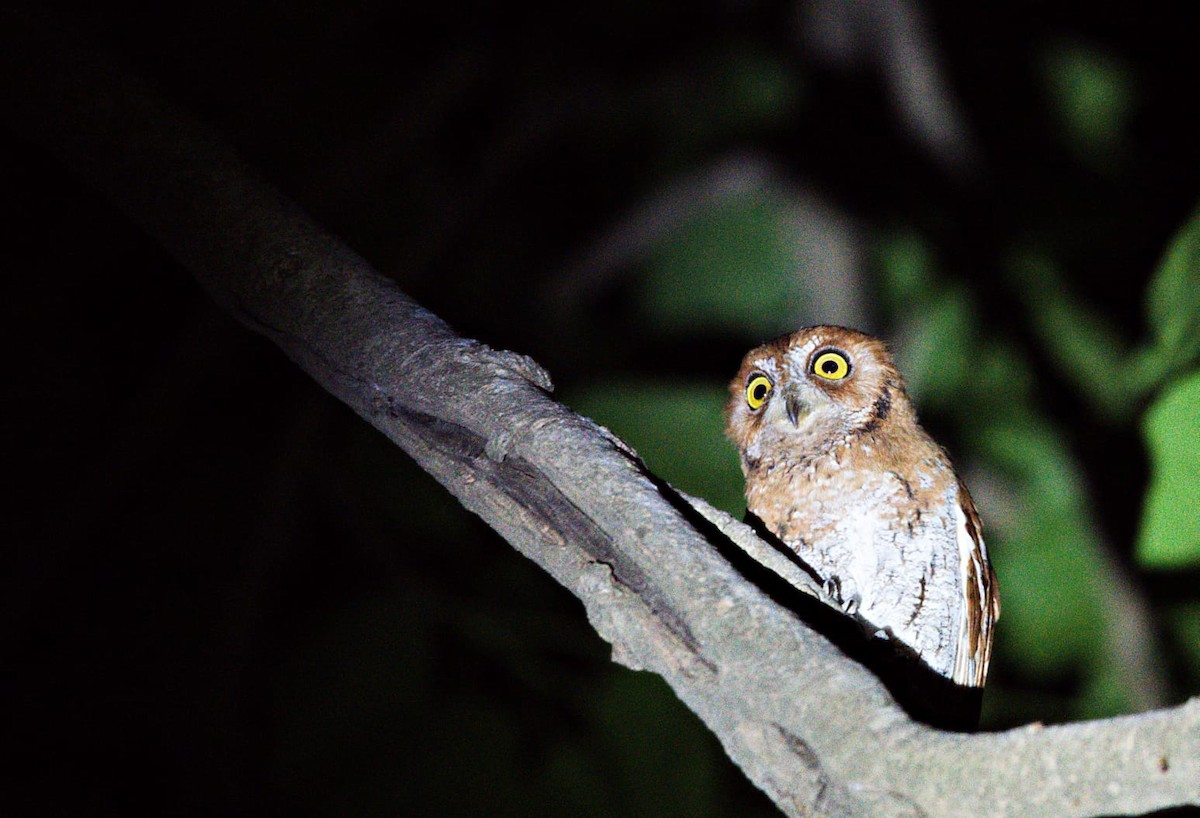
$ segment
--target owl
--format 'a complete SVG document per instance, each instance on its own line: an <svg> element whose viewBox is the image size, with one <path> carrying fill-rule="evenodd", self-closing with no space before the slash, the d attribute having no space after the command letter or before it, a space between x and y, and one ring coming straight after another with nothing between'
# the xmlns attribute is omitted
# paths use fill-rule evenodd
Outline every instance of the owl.
<svg viewBox="0 0 1200 818"><path fill-rule="evenodd" d="M814 572L845 611L912 650L930 668L963 687L982 688L988 671L994 627L1000 608L997 584L981 534L980 521L969 494L943 451L919 425L901 377L882 341L860 332L832 325L803 328L748 352L730 388L726 432L740 452L748 509Z"/></svg>

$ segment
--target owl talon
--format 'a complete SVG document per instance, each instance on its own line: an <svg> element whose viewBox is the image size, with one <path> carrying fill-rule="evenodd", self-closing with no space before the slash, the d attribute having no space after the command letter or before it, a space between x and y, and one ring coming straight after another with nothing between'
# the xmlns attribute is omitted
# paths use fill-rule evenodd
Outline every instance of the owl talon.
<svg viewBox="0 0 1200 818"><path fill-rule="evenodd" d="M842 610L846 615L853 616L857 614L861 607L861 596L856 593L847 598L843 596L840 578L832 575L823 582L822 589L824 593L832 603Z"/></svg>
<svg viewBox="0 0 1200 818"><path fill-rule="evenodd" d="M841 607L842 603L839 580L835 577L827 577L822 585L822 590L825 595L838 606Z"/></svg>

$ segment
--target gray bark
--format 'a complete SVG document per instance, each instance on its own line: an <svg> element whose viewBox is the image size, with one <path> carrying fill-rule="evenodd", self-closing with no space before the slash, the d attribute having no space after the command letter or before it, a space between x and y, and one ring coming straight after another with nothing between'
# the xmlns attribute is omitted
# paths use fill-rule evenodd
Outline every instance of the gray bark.
<svg viewBox="0 0 1200 818"><path fill-rule="evenodd" d="M1200 802L1200 698L1172 709L1091 722L972 735L939 732L910 721L877 680L738 573L716 545L727 535L756 548L752 532L701 503L689 505L650 475L632 451L599 426L551 399L549 377L530 359L459 337L266 184L218 138L106 56L28 15L0 10L0 78L4 113L15 130L49 147L172 252L220 304L273 341L311 376L406 451L464 504L582 600L590 621L622 664L659 673L719 737L730 757L789 815L878 816L898 815L1067 816L1132 813Z"/></svg>

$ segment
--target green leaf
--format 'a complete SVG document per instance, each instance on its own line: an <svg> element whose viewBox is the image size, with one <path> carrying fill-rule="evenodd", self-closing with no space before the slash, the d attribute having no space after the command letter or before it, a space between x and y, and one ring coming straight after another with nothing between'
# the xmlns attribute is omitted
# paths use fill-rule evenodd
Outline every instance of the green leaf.
<svg viewBox="0 0 1200 818"><path fill-rule="evenodd" d="M1175 237L1157 270L1147 292L1147 316L1156 340L1152 362L1161 374L1190 365L1200 358L1200 210L1197 210Z"/></svg>
<svg viewBox="0 0 1200 818"><path fill-rule="evenodd" d="M1196 371L1161 394L1146 414L1142 429L1150 452L1152 466L1151 482L1147 493L1137 551L1137 559L1143 566L1161 568L1180 568L1200 565L1200 371Z"/></svg>

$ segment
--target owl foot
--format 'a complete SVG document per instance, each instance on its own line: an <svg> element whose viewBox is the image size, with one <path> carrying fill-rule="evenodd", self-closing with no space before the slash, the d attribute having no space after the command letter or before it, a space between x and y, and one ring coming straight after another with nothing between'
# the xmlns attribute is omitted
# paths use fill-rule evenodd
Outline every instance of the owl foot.
<svg viewBox="0 0 1200 818"><path fill-rule="evenodd" d="M842 604L840 593L840 584L836 577L827 577L822 584L822 590L826 597L834 602L840 607Z"/></svg>
<svg viewBox="0 0 1200 818"><path fill-rule="evenodd" d="M846 615L853 616L858 613L861 606L861 596L856 593L847 598L843 598L840 578L831 575L823 584L823 591Z"/></svg>

